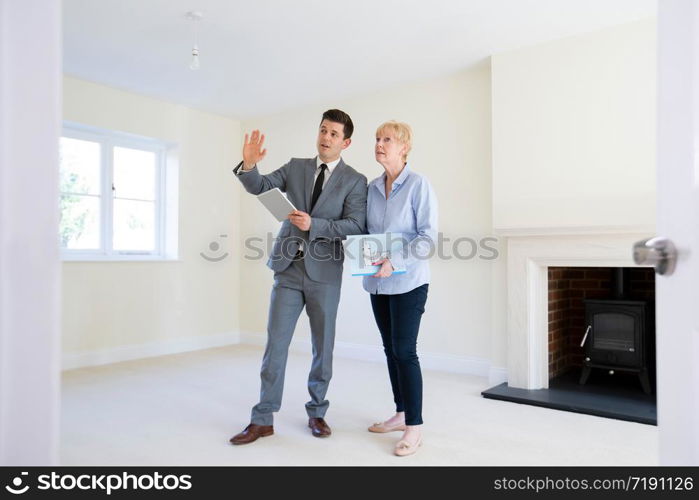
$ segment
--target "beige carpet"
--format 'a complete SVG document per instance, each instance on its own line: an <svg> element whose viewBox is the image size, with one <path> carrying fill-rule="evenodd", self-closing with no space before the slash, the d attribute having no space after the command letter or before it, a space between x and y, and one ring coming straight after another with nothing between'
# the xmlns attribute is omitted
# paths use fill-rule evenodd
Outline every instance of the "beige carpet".
<svg viewBox="0 0 699 500"><path fill-rule="evenodd" d="M275 419L275 435L244 446L230 446L227 439L248 424L250 409L258 397L261 348L253 346L233 346L64 372L62 398L61 464L66 465L528 465L657 465L657 427L481 398L480 393L489 383L483 378L424 370L424 444L415 456L400 458L391 454L400 433L379 435L366 432L367 425L391 415L394 408L384 364L335 358L333 381L328 395L331 405L326 418L334 432L327 440L311 437L303 404L309 399L305 383L311 355L290 354L282 408Z"/></svg>

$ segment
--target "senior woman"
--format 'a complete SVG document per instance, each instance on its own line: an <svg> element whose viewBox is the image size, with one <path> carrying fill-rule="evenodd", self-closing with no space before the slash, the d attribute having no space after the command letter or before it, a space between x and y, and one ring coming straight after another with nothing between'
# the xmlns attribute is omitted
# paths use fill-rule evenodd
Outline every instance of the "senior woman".
<svg viewBox="0 0 699 500"><path fill-rule="evenodd" d="M364 288L370 295L374 316L382 338L396 410L395 415L382 422L373 424L368 430L379 433L404 431L393 452L401 457L415 453L422 442L422 376L416 349L419 326L427 298L430 276L428 258L432 252L437 233L437 201L434 191L425 177L413 171L406 161L412 145L412 130L406 123L390 121L379 126L376 132L375 159L386 171L369 184L367 203L367 229L370 234L401 233L404 241L403 252L375 262L380 268L376 275L364 277ZM405 273L392 273L396 269L404 269Z"/></svg>

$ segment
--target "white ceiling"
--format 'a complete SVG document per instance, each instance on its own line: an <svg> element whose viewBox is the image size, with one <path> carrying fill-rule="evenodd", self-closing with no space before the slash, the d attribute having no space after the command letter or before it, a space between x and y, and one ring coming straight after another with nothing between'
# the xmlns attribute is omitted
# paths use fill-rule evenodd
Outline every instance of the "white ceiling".
<svg viewBox="0 0 699 500"><path fill-rule="evenodd" d="M64 71L68 75L238 118L269 114L315 102L347 97L404 82L415 81L451 73L470 66L495 53L654 16L657 0L226 0L64 0ZM198 26L201 69L193 72L188 68L194 33L193 23L185 19L186 11L201 10L205 16Z"/></svg>

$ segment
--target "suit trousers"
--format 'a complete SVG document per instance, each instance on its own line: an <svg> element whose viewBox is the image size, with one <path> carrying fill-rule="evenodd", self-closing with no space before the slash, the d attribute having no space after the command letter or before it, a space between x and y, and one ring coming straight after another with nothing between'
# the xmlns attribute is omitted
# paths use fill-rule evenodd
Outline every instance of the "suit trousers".
<svg viewBox="0 0 699 500"><path fill-rule="evenodd" d="M311 280L305 271L304 258L293 261L287 269L275 273L275 279L271 294L267 332L268 336L261 369L261 386L259 403L252 408L251 422L260 425L273 425L273 413L278 411L281 406L285 373L289 346L299 317L305 306L310 321L313 358L308 378L308 389L311 399L305 404L308 417L324 417L330 402L325 399L332 373L332 362L337 311L340 297L341 283L323 283Z"/></svg>
<svg viewBox="0 0 699 500"><path fill-rule="evenodd" d="M381 335L387 362L390 380L397 412L405 412L406 425L422 425L422 378L420 365L416 350L418 332L428 293L428 284L424 284L406 293L389 295L377 294L370 294L374 316Z"/></svg>

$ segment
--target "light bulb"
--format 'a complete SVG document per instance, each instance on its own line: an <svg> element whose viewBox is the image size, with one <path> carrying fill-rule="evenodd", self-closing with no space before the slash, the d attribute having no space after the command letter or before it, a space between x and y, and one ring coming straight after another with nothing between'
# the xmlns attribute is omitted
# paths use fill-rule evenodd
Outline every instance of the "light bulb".
<svg viewBox="0 0 699 500"><path fill-rule="evenodd" d="M200 68L199 57L199 51L197 46L195 45L192 50L192 59L189 67L190 67L191 70L197 70Z"/></svg>

